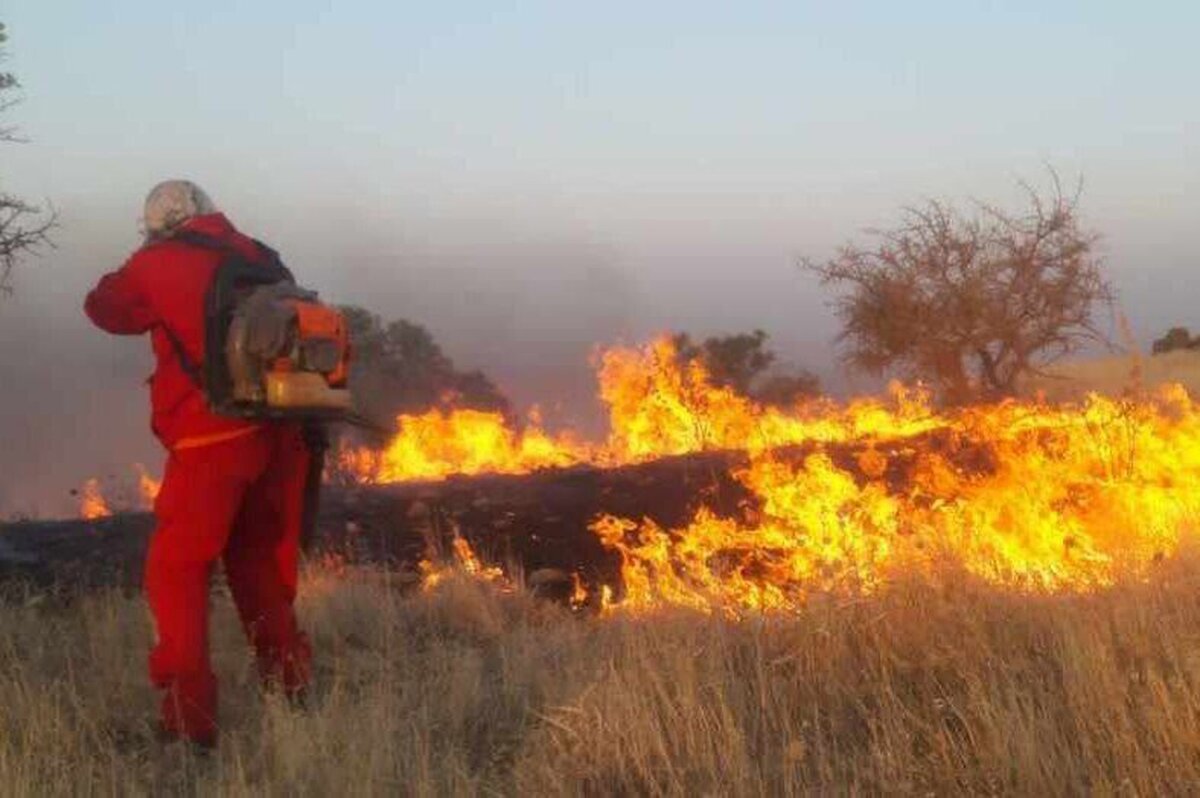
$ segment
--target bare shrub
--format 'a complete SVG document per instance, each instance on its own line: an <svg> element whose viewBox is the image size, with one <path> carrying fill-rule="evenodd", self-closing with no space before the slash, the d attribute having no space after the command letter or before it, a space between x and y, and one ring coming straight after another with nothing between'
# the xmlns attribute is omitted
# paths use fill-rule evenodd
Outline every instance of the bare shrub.
<svg viewBox="0 0 1200 798"><path fill-rule="evenodd" d="M1052 171L1052 188L1045 193L1023 183L1029 206L1017 213L979 202L971 214L937 200L903 209L900 222L894 229L871 231L877 242L869 246L847 245L831 260L821 263L805 260L804 265L825 283L846 290L835 302L847 362L856 369L877 374L896 372L907 378L926 380L950 403L1014 395L1019 379L1091 342L1107 341L1095 318L1096 309L1112 302L1114 294L1102 271L1096 248L1100 236L1082 226L1078 211L1080 190L1068 195Z"/></svg>
<svg viewBox="0 0 1200 798"><path fill-rule="evenodd" d="M9 295L12 291L11 279L13 270L24 256L36 253L51 243L50 234L57 224L57 216L53 211L47 212L23 199L4 191L0 191L0 295ZM12 73L0 71L0 114L7 112L19 101L15 94L20 83ZM16 143L22 141L14 126L0 125L0 143ZM0 62L4 61L5 53L2 46L8 41L4 24L0 23Z"/></svg>

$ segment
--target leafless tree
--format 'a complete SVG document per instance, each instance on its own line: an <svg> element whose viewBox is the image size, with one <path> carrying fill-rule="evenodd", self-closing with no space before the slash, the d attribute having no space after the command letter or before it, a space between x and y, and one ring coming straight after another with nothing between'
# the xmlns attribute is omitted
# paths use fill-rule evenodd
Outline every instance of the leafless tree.
<svg viewBox="0 0 1200 798"><path fill-rule="evenodd" d="M50 233L56 225L57 218L52 210L47 212L21 198L0 189L0 296L9 295L12 290L11 278L13 270L23 256L34 253L50 244ZM0 70L0 114L6 113L20 100L13 94L20 86L14 74ZM10 125L0 125L0 143L17 143L21 141L17 129ZM0 22L0 62L5 58L3 47L7 40L6 28Z"/></svg>
<svg viewBox="0 0 1200 798"><path fill-rule="evenodd" d="M849 365L864 372L926 380L947 402L956 403L1013 395L1021 377L1092 342L1108 342L1096 319L1096 310L1112 303L1114 295L1096 252L1099 235L1082 227L1078 212L1081 189L1066 194L1057 175L1051 170L1051 190L1042 192L1022 182L1029 207L1015 214L990 204L975 203L969 215L940 200L905 208L896 229L871 231L873 246L846 245L827 263L802 262L826 284L847 290L833 302L843 328L839 340Z"/></svg>

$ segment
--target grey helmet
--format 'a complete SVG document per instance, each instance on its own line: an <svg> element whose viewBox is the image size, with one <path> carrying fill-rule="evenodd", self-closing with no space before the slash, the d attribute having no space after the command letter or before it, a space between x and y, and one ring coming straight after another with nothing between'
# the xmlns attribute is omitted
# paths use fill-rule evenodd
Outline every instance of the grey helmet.
<svg viewBox="0 0 1200 798"><path fill-rule="evenodd" d="M206 193L197 185L189 180L177 180L162 181L150 191L145 201L142 223L142 231L147 240L157 240L169 237L181 224L194 217L218 212L216 206Z"/></svg>

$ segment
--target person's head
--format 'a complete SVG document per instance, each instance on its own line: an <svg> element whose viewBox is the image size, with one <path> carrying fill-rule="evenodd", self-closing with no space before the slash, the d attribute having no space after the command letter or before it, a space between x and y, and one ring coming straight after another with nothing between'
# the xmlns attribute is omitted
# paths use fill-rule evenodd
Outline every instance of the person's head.
<svg viewBox="0 0 1200 798"><path fill-rule="evenodd" d="M145 201L142 223L143 233L148 241L160 240L169 237L183 224L193 217L217 212L217 208L209 197L199 186L188 180L167 180L156 185L149 193Z"/></svg>

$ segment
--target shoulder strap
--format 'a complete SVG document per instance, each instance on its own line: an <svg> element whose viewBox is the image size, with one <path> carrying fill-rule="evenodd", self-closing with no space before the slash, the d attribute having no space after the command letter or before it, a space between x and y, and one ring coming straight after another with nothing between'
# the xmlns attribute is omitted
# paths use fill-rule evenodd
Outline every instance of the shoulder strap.
<svg viewBox="0 0 1200 798"><path fill-rule="evenodd" d="M171 237L171 240L219 252L228 258L246 262L244 254L228 243L214 237L192 231L180 231ZM159 324L169 341L183 370L195 385L203 391L206 385L203 367L191 358L179 337L166 324ZM277 252L256 239L251 239L257 248L265 263L270 267L278 270L278 274L288 281L294 283L294 278L291 273L283 264ZM206 335L206 345L211 345L210 336ZM206 302L211 302L212 286Z"/></svg>
<svg viewBox="0 0 1200 798"><path fill-rule="evenodd" d="M243 254L229 243L208 235L194 231L184 230L173 235L170 240L176 241L220 252L233 257L244 258ZM295 282L295 278L283 263L278 252L257 239L250 239L256 247L264 262L277 269L291 282Z"/></svg>
<svg viewBox="0 0 1200 798"><path fill-rule="evenodd" d="M232 253L238 252L232 245L216 237L191 230L181 230L171 235L167 241L178 242L213 250Z"/></svg>
<svg viewBox="0 0 1200 798"><path fill-rule="evenodd" d="M197 387L203 389L204 384L201 369L187 352L178 336L165 324L160 323L159 326L167 337L183 370Z"/></svg>
<svg viewBox="0 0 1200 798"><path fill-rule="evenodd" d="M233 247L218 238L190 230L183 230L173 234L165 241L170 241L193 245L202 248L224 252L236 252Z"/></svg>

